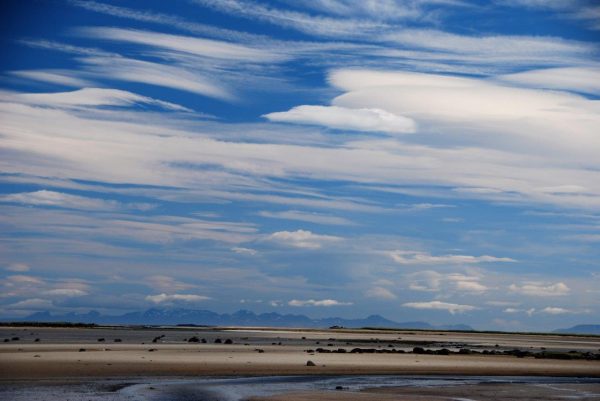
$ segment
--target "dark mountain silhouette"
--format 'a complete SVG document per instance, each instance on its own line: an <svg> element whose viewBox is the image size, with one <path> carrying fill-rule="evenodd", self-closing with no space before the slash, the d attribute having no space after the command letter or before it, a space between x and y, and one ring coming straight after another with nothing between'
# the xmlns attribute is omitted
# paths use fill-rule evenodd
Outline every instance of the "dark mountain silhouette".
<svg viewBox="0 0 600 401"><path fill-rule="evenodd" d="M591 334L600 335L600 325L583 324L585 325L578 325L568 328L555 330L554 333L575 334Z"/></svg>
<svg viewBox="0 0 600 401"><path fill-rule="evenodd" d="M385 318L379 315L372 315L362 319L347 319L334 317L330 318L313 319L304 315L271 313L257 314L247 310L241 310L232 314L221 314L206 310L182 309L184 308L166 309L153 308L142 312L134 312L121 315L103 315L96 311L81 314L77 313L70 313L59 315L54 315L47 311L35 313L19 320L30 322L60 322L110 324L145 325L181 325L185 324L215 326L254 326L324 328L335 326L354 328L366 327L383 328L431 329L450 330L462 330L469 331L474 330L468 325L446 325L434 326L425 322L396 322Z"/></svg>

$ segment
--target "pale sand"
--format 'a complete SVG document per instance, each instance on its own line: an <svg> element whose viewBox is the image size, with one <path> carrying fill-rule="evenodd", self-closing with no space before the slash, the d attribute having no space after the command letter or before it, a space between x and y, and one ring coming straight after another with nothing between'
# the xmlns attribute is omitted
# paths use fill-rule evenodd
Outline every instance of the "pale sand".
<svg viewBox="0 0 600 401"><path fill-rule="evenodd" d="M219 328L142 328L108 327L85 328L0 327L0 339L10 339L18 335L19 340L0 343L0 380L82 377L217 375L303 375L307 374L328 375L374 374L455 375L574 376L600 377L600 361L540 359L493 355L417 355L408 353L380 354L323 353L309 354L304 350L320 347L332 350L343 348L348 351L355 347L383 349L394 348L408 350L417 345L433 349L445 347L456 350L461 347L501 351L517 348L539 352L544 349L566 352L573 350L597 353L600 349L600 337L458 332L433 332L402 330L387 331L367 330L330 330ZM194 336L207 339L207 344L187 343L186 339ZM233 341L234 345L214 344L216 339ZM317 366L306 367L307 360L313 361ZM160 336L159 343L150 343L156 336ZM104 343L97 342L98 338L105 338ZM262 349L265 353L258 353L254 349ZM77 352L84 347L87 352Z"/></svg>
<svg viewBox="0 0 600 401"><path fill-rule="evenodd" d="M444 375L577 376L600 377L600 361L519 358L507 356L457 355L448 356L404 354L307 354L302 346L261 346L265 353L257 353L254 346L205 344L200 345L178 344L108 344L11 344L0 347L0 378L5 379L84 377L214 375L238 375L345 374L411 374L418 375L433 374ZM310 367L305 365L309 359L318 366ZM81 348L85 348L87 352L77 352ZM156 352L148 352L153 347Z"/></svg>

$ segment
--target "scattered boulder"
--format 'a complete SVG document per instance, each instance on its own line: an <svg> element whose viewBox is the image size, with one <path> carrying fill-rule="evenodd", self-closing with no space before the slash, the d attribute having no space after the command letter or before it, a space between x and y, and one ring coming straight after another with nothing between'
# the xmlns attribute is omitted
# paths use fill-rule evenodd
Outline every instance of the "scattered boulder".
<svg viewBox="0 0 600 401"><path fill-rule="evenodd" d="M425 352L425 350L421 347L414 347L413 349L413 353L418 354L424 354Z"/></svg>
<svg viewBox="0 0 600 401"><path fill-rule="evenodd" d="M317 365L313 362L314 361L309 360L308 360L306 364L306 366L310 366L313 367Z"/></svg>

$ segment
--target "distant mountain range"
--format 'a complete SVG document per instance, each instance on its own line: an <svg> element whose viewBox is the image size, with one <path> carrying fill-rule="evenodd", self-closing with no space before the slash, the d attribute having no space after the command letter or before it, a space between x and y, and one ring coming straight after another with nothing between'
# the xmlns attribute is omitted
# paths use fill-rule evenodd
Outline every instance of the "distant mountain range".
<svg viewBox="0 0 600 401"><path fill-rule="evenodd" d="M85 314L71 313L59 315L54 315L49 312L38 312L19 320L29 322L60 322L110 324L145 325L182 325L186 324L216 326L252 326L285 327L324 328L335 326L354 328L368 327L383 328L458 330L470 331L474 330L470 326L461 324L435 326L425 322L396 322L385 318L379 315L372 315L362 319L345 319L336 317L319 319L313 319L303 315L271 313L257 314L247 310L241 310L232 314L221 314L206 310L180 309L163 309L154 308L141 312L134 312L116 316L110 315L103 315L96 311L91 311Z"/></svg>
<svg viewBox="0 0 600 401"><path fill-rule="evenodd" d="M600 325L577 325L570 328L562 329L555 330L555 333L570 334L591 334L600 335Z"/></svg>

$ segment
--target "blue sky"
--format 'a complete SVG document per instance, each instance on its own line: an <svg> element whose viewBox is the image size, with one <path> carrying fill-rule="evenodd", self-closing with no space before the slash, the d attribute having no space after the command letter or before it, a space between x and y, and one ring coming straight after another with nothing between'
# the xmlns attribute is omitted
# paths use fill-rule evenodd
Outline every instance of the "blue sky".
<svg viewBox="0 0 600 401"><path fill-rule="evenodd" d="M435 324L466 323L480 329L544 330L600 321L600 46L600 7L584 0L518 0L471 2L457 0L367 1L332 0L296 1L197 0L187 1L57 1L6 1L1 4L0 119L0 317L19 317L39 310L120 313L152 307L188 307L230 312L243 308L259 312L302 313L313 317L382 315L397 321L425 320Z"/></svg>

